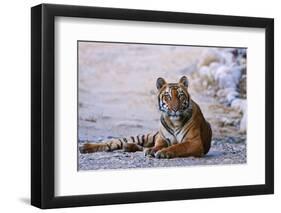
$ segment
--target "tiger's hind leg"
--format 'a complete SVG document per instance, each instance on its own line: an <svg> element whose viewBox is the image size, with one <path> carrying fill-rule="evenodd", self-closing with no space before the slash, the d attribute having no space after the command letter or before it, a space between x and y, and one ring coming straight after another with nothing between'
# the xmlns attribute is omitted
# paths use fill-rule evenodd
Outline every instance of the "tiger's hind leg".
<svg viewBox="0 0 281 213"><path fill-rule="evenodd" d="M105 151L109 151L110 149L107 144L98 144L90 143L86 143L79 147L79 150L82 155L83 154L97 152Z"/></svg>
<svg viewBox="0 0 281 213"><path fill-rule="evenodd" d="M80 153L84 154L85 153L89 153L107 151L112 151L116 150L121 149L126 152L130 152L143 151L144 146L145 147L150 147L154 146L155 140L155 139L158 135L158 132L154 133L156 134L151 134L141 135L134 137L133 136L125 138L113 139L109 141L106 141L102 143L86 143L82 145L79 149Z"/></svg>
<svg viewBox="0 0 281 213"><path fill-rule="evenodd" d="M106 151L111 151L119 149L122 149L123 145L123 143L122 141L117 139L114 139L109 141L101 143L86 143L79 147L79 149L80 153L84 154L86 153L90 153Z"/></svg>
<svg viewBox="0 0 281 213"><path fill-rule="evenodd" d="M126 152L130 152L143 151L143 147L142 146L137 144L138 143L130 143L122 141L125 139L115 139L110 141L102 143L86 143L79 147L79 150L81 154L91 153L98 152L107 151L112 151L116 150L121 149Z"/></svg>

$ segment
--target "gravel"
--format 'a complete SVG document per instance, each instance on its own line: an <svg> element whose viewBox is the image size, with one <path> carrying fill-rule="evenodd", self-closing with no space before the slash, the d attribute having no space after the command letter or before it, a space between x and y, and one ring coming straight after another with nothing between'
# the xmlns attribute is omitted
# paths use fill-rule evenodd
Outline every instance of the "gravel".
<svg viewBox="0 0 281 213"><path fill-rule="evenodd" d="M79 159L78 170L94 170L113 169L136 168L166 167L192 166L207 165L241 164L245 164L247 162L246 157L246 143L244 138L236 137L231 137L223 139L213 139L211 149L207 155L201 158L190 157L186 158L162 159L158 159L150 157L145 157L143 152L128 153L121 150L117 150L112 152L100 152L88 154L79 154Z"/></svg>

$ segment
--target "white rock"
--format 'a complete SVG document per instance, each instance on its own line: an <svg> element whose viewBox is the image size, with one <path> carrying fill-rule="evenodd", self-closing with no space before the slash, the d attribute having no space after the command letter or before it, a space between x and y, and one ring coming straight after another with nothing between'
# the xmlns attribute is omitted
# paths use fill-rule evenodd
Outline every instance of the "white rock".
<svg viewBox="0 0 281 213"><path fill-rule="evenodd" d="M214 77L216 81L219 81L220 76L227 72L228 67L224 65L220 65L222 66L218 67L215 73Z"/></svg>
<svg viewBox="0 0 281 213"><path fill-rule="evenodd" d="M241 71L240 67L229 67L225 65L219 67L215 74L214 79L217 81L220 88L237 88L241 75Z"/></svg>
<svg viewBox="0 0 281 213"><path fill-rule="evenodd" d="M203 52L198 63L198 67L207 66L208 66L213 62L221 62L223 60L221 55L219 51L216 49L209 49L209 48L204 51Z"/></svg>
<svg viewBox="0 0 281 213"><path fill-rule="evenodd" d="M238 86L242 73L242 67L238 66L235 66L231 68L231 72L232 78L236 85Z"/></svg>
<svg viewBox="0 0 281 213"><path fill-rule="evenodd" d="M223 59L223 63L226 64L232 64L234 62L233 58L233 54L231 52L227 51L223 51L221 52L221 56Z"/></svg>
<svg viewBox="0 0 281 213"><path fill-rule="evenodd" d="M220 123L224 126L230 125L231 126L235 126L240 122L236 119L232 119L224 117L220 119Z"/></svg>
<svg viewBox="0 0 281 213"><path fill-rule="evenodd" d="M216 94L217 94L218 97L225 97L227 93L226 93L225 89L219 89Z"/></svg>
<svg viewBox="0 0 281 213"><path fill-rule="evenodd" d="M247 101L245 99L241 99L237 98L238 99L234 99L231 104L231 107L239 111L239 112L243 112L243 113L247 111Z"/></svg>
<svg viewBox="0 0 281 213"><path fill-rule="evenodd" d="M240 58L239 60L239 64L242 65L246 65L247 61L245 58Z"/></svg>
<svg viewBox="0 0 281 213"><path fill-rule="evenodd" d="M247 109L245 109L244 113L243 111L243 116L240 122L240 132L241 132L245 133L247 130Z"/></svg>
<svg viewBox="0 0 281 213"><path fill-rule="evenodd" d="M220 88L236 88L236 84L233 80L233 76L232 78L231 74L227 73L222 73L218 78L218 84Z"/></svg>
<svg viewBox="0 0 281 213"><path fill-rule="evenodd" d="M207 88L208 84L208 82L209 81L205 80L202 82L202 86L205 88Z"/></svg>
<svg viewBox="0 0 281 213"><path fill-rule="evenodd" d="M213 76L215 76L218 69L221 65L220 63L216 62L212 62L209 66L210 72L213 78L215 77Z"/></svg>
<svg viewBox="0 0 281 213"><path fill-rule="evenodd" d="M237 91L233 91L233 92L228 93L226 97L227 102L230 104L234 101L233 100L237 99L238 96L239 98L239 93Z"/></svg>
<svg viewBox="0 0 281 213"><path fill-rule="evenodd" d="M204 78L211 78L211 75L209 67L205 66L201 66L203 67L200 67L199 71L198 71L200 76Z"/></svg>

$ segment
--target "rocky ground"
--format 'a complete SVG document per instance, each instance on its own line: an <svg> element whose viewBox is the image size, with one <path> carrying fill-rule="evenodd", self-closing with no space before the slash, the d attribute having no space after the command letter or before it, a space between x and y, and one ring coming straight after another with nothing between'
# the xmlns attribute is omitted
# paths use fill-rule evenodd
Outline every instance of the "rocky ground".
<svg viewBox="0 0 281 213"><path fill-rule="evenodd" d="M158 159L150 157L145 157L143 152L130 153L121 151L120 150L112 152L101 152L93 154L84 154L79 156L79 170L113 169L136 168L163 167L193 166L198 165L211 165L234 164L241 164L246 163L246 149L245 138L238 138L229 137L231 138L217 139L212 140L212 148L206 156L202 158L197 158L193 157L185 158L163 159Z"/></svg>
<svg viewBox="0 0 281 213"><path fill-rule="evenodd" d="M190 82L190 92L192 97L200 106L206 118L211 124L213 132L212 146L208 154L202 158L194 158L158 159L145 157L142 152L128 153L121 151L82 154L78 153L78 170L115 169L159 167L232 164L242 164L247 162L246 141L246 130L241 131L240 125L243 114L240 110L223 101L216 95L219 90L214 90L216 82L209 85L205 83L203 77L194 73L198 67L198 60L210 49L206 48L184 47L167 47L151 45L146 46L117 44L89 43L84 42L79 44L79 110L78 147L88 141L98 143L112 137L123 137L157 131L160 116L157 110L157 100L155 84L156 79L161 76L172 82L176 82L183 75L188 75ZM197 63L194 70L194 63Z"/></svg>

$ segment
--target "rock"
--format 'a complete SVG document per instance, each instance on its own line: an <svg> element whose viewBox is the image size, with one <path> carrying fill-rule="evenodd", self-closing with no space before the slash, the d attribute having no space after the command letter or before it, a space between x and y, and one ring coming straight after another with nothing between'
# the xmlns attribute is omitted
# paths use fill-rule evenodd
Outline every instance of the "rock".
<svg viewBox="0 0 281 213"><path fill-rule="evenodd" d="M225 118L221 118L220 120L220 124L222 127L225 126L237 126L239 122L237 119L232 119L224 117Z"/></svg>
<svg viewBox="0 0 281 213"><path fill-rule="evenodd" d="M208 84L208 82L209 81L205 80L202 82L202 86L205 88L207 88Z"/></svg>
<svg viewBox="0 0 281 213"><path fill-rule="evenodd" d="M233 100L235 100L238 96L239 98L239 93L237 91L233 91L229 93L228 93L226 97L226 99L229 105L230 104L231 104Z"/></svg>
<svg viewBox="0 0 281 213"><path fill-rule="evenodd" d="M231 67L231 72L232 78L236 85L237 88L240 81L240 79L242 75L242 71L243 67L239 66L235 66Z"/></svg>
<svg viewBox="0 0 281 213"><path fill-rule="evenodd" d="M219 67L215 74L214 78L218 83L219 88L237 88L238 84L240 80L241 74L241 69L238 67L229 67L224 65L220 67Z"/></svg>
<svg viewBox="0 0 281 213"><path fill-rule="evenodd" d="M216 96L216 92L214 91L210 85L209 85L206 91L205 90L205 94L212 97Z"/></svg>
<svg viewBox="0 0 281 213"><path fill-rule="evenodd" d="M216 62L212 62L209 66L210 71L212 76L214 77L218 69L221 65L220 63Z"/></svg>
<svg viewBox="0 0 281 213"><path fill-rule="evenodd" d="M223 89L219 89L217 92L217 96L220 97L226 98L228 94L235 93L236 93L236 92L235 88L225 88Z"/></svg>
<svg viewBox="0 0 281 213"><path fill-rule="evenodd" d="M235 109L244 114L245 111L247 111L247 101L244 99L236 98L238 99L233 100L231 104L231 107Z"/></svg>
<svg viewBox="0 0 281 213"><path fill-rule="evenodd" d="M97 141L101 142L102 141L105 139L102 137L98 137Z"/></svg>
<svg viewBox="0 0 281 213"><path fill-rule="evenodd" d="M243 74L240 80L239 85L239 91L241 95L242 98L246 98L247 88L247 79L245 74Z"/></svg>
<svg viewBox="0 0 281 213"><path fill-rule="evenodd" d="M224 51L223 51L220 53L223 60L223 63L226 64L233 64L234 62L234 58L233 54L229 48L228 50Z"/></svg>
<svg viewBox="0 0 281 213"><path fill-rule="evenodd" d="M247 130L247 107L243 113L243 116L240 122L240 132L245 133Z"/></svg>
<svg viewBox="0 0 281 213"><path fill-rule="evenodd" d="M198 68L199 68L203 66L208 66L213 62L221 62L222 60L222 58L220 54L217 49L206 49L202 54L198 63Z"/></svg>
<svg viewBox="0 0 281 213"><path fill-rule="evenodd" d="M220 103L224 104L233 108L239 111L242 115L240 123L240 131L245 132L247 127L246 124L247 116L247 112L246 91L247 87L246 64L247 60L246 56L247 50L244 48L218 48L214 49L206 49L202 54L197 64L197 74L201 80L199 82L200 87L206 88L208 91L204 92L208 95L217 97Z"/></svg>
<svg viewBox="0 0 281 213"><path fill-rule="evenodd" d="M231 104L231 107L237 110L241 113L242 113L242 118L240 122L240 131L241 133L245 133L247 129L247 101L245 99L241 99L237 98L238 99L234 99Z"/></svg>
<svg viewBox="0 0 281 213"><path fill-rule="evenodd" d="M239 64L242 65L246 65L247 60L245 59L247 58L242 58L239 60Z"/></svg>
<svg viewBox="0 0 281 213"><path fill-rule="evenodd" d="M200 76L204 78L211 79L212 77L212 75L210 71L210 68L206 66L202 66L198 71Z"/></svg>

